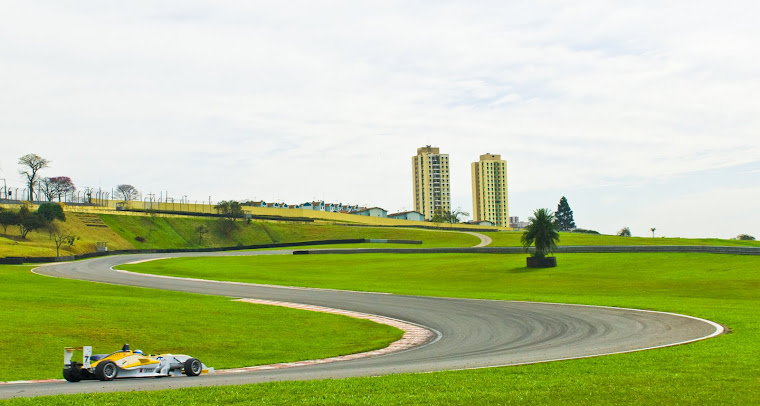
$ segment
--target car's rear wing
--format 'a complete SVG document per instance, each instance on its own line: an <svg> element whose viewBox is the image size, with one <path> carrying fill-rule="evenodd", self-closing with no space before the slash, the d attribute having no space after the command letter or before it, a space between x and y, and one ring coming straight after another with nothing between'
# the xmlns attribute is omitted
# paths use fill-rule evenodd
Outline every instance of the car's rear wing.
<svg viewBox="0 0 760 406"><path fill-rule="evenodd" d="M92 346L83 346L81 347L64 347L64 366L66 367L71 366L72 358L75 351L82 351L82 368L91 368L90 361L92 354Z"/></svg>

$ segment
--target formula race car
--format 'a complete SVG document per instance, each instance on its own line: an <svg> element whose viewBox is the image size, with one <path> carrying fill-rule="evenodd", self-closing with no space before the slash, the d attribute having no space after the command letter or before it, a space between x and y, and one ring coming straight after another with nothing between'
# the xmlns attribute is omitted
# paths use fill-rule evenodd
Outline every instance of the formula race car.
<svg viewBox="0 0 760 406"><path fill-rule="evenodd" d="M188 376L197 376L203 373L213 373L214 369L208 367L195 358L181 354L144 355L140 350L131 351L129 344L125 344L121 351L117 351L110 354L98 354L92 355L92 346L74 347L65 347L64 352L64 362L63 377L70 382L78 382L83 379L107 381L117 378L150 377L175 376L184 374ZM82 351L82 363L72 360L73 356L76 351Z"/></svg>

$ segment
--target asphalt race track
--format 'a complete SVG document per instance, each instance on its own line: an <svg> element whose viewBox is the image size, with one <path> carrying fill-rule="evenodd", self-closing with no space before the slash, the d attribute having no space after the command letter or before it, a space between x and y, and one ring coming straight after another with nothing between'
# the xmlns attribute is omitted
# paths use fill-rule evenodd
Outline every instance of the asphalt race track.
<svg viewBox="0 0 760 406"><path fill-rule="evenodd" d="M684 343L717 335L723 332L722 327L709 321L675 314L589 306L520 302L405 296L389 294L295 288L170 278L160 278L111 270L111 266L145 259L184 256L288 254L292 251L251 251L245 252L121 255L36 268L35 273L51 276L108 283L233 297L272 300L322 306L395 318L422 326L434 332L434 338L417 348L376 357L318 365L232 374L216 374L190 378L184 377L115 380L110 382L90 381L0 385L0 398L82 393L168 389L199 386L234 385L283 380L302 380L337 378L503 366L594 356L639 350ZM198 309L201 318L203 309Z"/></svg>

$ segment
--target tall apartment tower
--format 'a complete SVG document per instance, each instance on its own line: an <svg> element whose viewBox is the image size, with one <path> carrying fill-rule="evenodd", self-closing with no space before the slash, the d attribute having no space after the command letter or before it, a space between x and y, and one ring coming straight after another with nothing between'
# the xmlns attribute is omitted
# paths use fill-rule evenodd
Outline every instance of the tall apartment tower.
<svg viewBox="0 0 760 406"><path fill-rule="evenodd" d="M474 221L489 221L498 226L509 227L508 200L507 175L506 161L501 159L500 155L486 154L480 156L480 160L471 164L472 175L473 217Z"/></svg>
<svg viewBox="0 0 760 406"><path fill-rule="evenodd" d="M430 220L437 211L447 212L451 211L450 191L449 180L449 158L448 154L440 154L439 149L429 146L417 149L417 155L412 157L413 169L414 195L414 204L415 210L423 214L424 218Z"/></svg>

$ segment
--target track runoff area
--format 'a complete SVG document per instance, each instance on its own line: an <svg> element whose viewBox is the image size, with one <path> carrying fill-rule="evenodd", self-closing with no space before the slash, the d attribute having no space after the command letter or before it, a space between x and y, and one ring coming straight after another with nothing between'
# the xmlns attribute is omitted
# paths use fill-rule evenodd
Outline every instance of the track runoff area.
<svg viewBox="0 0 760 406"><path fill-rule="evenodd" d="M395 295L391 294L287 287L155 276L113 270L114 266L131 262L173 257L200 256L278 255L292 254L292 250L207 253L149 254L112 256L36 268L34 272L42 275L104 283L251 299L260 303L264 301L312 306L374 316L405 323L425 331L412 345L363 357L348 357L328 362L305 362L273 368L241 368L235 373L220 373L190 378L144 379L126 379L107 382L85 381L75 384L63 381L0 385L0 398L25 397L62 394L170 389L197 386L235 385L282 380L305 380L497 367L589 357L645 350L688 343L716 336L725 330L719 325L707 320L676 314L641 310L578 305Z"/></svg>

